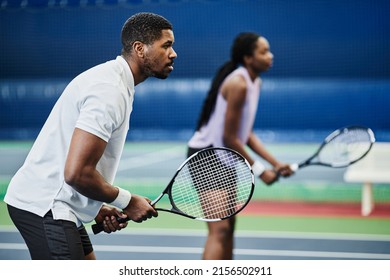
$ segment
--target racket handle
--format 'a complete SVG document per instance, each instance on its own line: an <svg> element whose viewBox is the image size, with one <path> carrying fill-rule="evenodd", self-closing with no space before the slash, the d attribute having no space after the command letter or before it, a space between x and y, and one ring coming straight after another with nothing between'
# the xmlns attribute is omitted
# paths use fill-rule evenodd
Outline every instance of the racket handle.
<svg viewBox="0 0 390 280"><path fill-rule="evenodd" d="M97 223L91 226L92 230L95 235L99 233L104 230L103 222L99 223ZM117 220L119 223L123 223L129 221L129 219L127 218L121 218L117 217Z"/></svg>
<svg viewBox="0 0 390 280"><path fill-rule="evenodd" d="M103 223L98 223L96 224L95 224L91 226L92 230L95 235L99 233L104 230L103 225Z"/></svg>
<svg viewBox="0 0 390 280"><path fill-rule="evenodd" d="M291 163L290 167L293 172L295 172L299 169L299 165L296 163L292 164Z"/></svg>

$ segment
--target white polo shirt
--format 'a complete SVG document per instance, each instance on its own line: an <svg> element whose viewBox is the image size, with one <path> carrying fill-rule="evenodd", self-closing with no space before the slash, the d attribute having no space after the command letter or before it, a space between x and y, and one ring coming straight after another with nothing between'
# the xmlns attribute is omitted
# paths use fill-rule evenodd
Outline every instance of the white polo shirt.
<svg viewBox="0 0 390 280"><path fill-rule="evenodd" d="M13 177L8 187L4 201L8 204L20 209L29 211L43 217L48 211L52 209L54 219L60 219L72 221L79 225L84 222L93 221L102 205L102 202L91 199L82 195L64 182L64 172L65 164L73 131L76 127L93 134L107 142L107 146L97 166L98 171L108 183L113 183L117 170L128 130L134 95L134 79L129 66L123 57L119 56L115 59L94 67L82 73L71 81L57 101L36 140L23 165Z"/></svg>

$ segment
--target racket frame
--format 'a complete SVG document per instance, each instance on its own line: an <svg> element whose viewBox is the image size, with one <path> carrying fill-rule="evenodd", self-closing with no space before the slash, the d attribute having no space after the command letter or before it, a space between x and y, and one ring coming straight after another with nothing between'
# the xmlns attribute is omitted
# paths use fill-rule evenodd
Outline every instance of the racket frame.
<svg viewBox="0 0 390 280"><path fill-rule="evenodd" d="M156 210L168 212L186 217L188 218L206 222L215 222L227 219L232 217L240 212L244 209L251 199L253 195L255 186L254 181L254 175L251 167L248 161L241 154L234 150L229 148L223 147L209 147L201 150L195 153L186 159L179 167L170 181L165 188L157 198L150 203L154 207L160 199L166 195L168 196L171 205L171 209L161 208L155 208ZM252 183L251 186L251 190L246 202L242 205L240 209L229 215L225 217L212 219L194 217L183 212L176 206L173 200L171 190L176 178L178 174L188 162L199 154L207 151L208 150L226 150L230 152L235 154L243 160L248 167L251 174ZM103 231L103 227L102 223L92 225L92 230L94 234L96 234ZM117 218L118 223L124 223L130 220L127 218Z"/></svg>
<svg viewBox="0 0 390 280"><path fill-rule="evenodd" d="M248 161L241 154L234 150L229 148L223 147L210 147L201 150L195 153L186 159L180 166L164 190L156 199L151 202L151 205L154 206L160 199L166 195L168 195L169 201L172 207L171 209L161 208L155 208L156 210L161 211L169 212L183 216L188 218L206 222L214 222L224 220L229 218L237 214L244 209L251 199L253 195L255 185L254 182L254 175L251 167ZM201 218L192 216L185 213L180 210L175 204L172 197L171 189L173 185L178 174L188 162L199 154L209 150L226 150L237 155L239 157L244 161L251 173L252 181L251 191L245 204L242 205L241 208L234 212L234 213L222 218L217 218L213 219L209 218Z"/></svg>
<svg viewBox="0 0 390 280"><path fill-rule="evenodd" d="M317 165L330 167L335 168L341 168L346 167L360 160L366 156L371 149L375 141L375 137L373 132L370 128L356 125L346 126L338 129L334 131L327 136L313 155L307 159L297 164L293 164L290 166L293 171L295 171L301 168L311 165ZM353 129L358 129L366 130L369 135L370 145L366 152L364 153L358 158L345 164L333 164L325 163L318 161L311 161L317 157L325 145L333 139L339 135L343 133L343 131Z"/></svg>

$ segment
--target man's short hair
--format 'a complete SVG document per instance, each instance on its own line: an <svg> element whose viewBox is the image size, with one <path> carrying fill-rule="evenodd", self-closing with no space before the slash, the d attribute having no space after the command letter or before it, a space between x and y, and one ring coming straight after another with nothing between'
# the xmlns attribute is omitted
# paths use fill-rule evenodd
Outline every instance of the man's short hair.
<svg viewBox="0 0 390 280"><path fill-rule="evenodd" d="M155 41L161 38L162 33L161 31L166 29L173 30L172 24L168 20L161 16L153 13L141 12L143 13L138 13L132 16L127 20L123 26L121 33L122 49L122 53L131 53L132 47L135 41L139 41L145 44L151 45Z"/></svg>

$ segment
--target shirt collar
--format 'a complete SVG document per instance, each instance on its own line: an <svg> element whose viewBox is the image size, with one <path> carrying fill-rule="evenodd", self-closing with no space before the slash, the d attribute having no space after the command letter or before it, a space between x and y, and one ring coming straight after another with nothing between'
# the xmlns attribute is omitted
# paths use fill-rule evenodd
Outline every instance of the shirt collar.
<svg viewBox="0 0 390 280"><path fill-rule="evenodd" d="M117 56L116 61L120 63L122 66L123 67L126 81L126 84L129 92L134 92L134 78L132 73L130 67L125 59L121 56Z"/></svg>

